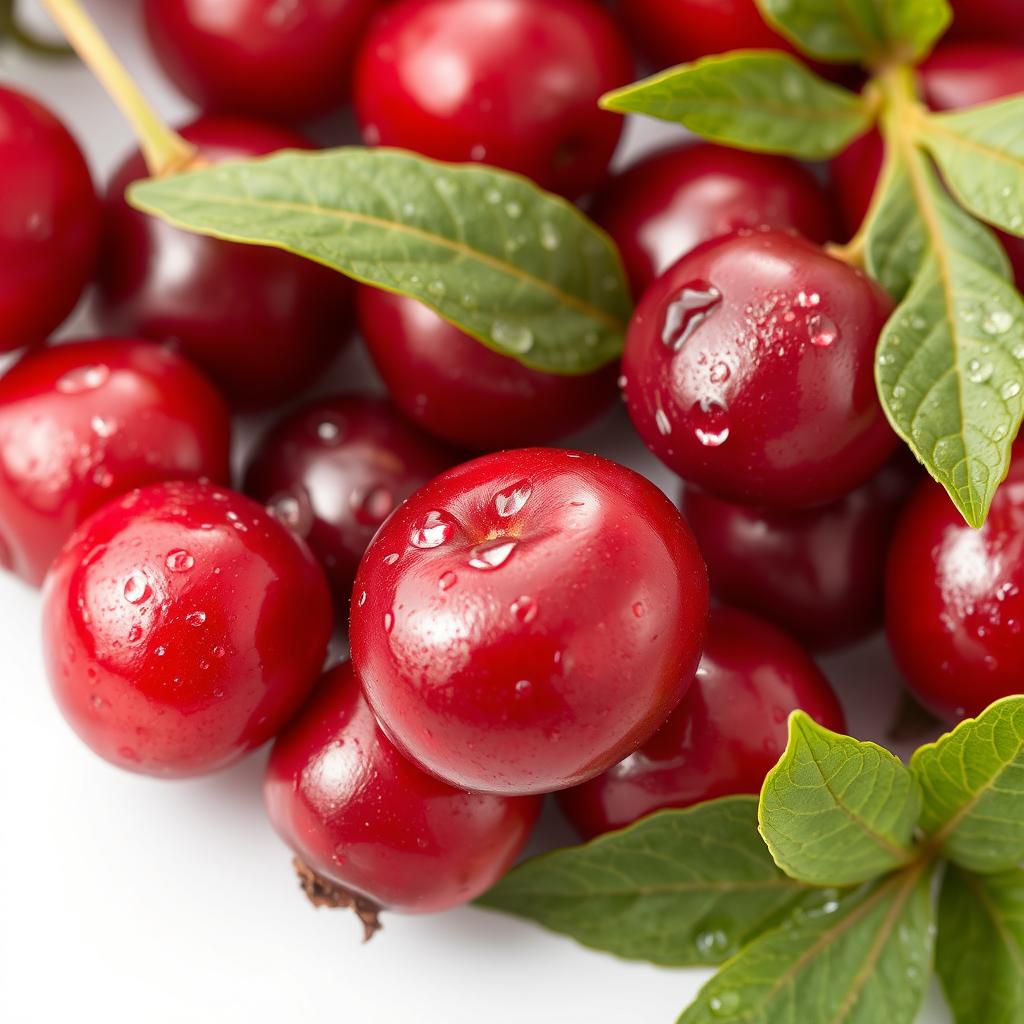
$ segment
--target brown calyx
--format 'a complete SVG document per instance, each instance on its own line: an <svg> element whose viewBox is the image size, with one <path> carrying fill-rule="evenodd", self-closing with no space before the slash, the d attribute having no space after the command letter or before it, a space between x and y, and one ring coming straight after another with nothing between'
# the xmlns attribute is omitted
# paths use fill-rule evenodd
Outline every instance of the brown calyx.
<svg viewBox="0 0 1024 1024"><path fill-rule="evenodd" d="M364 942L368 942L381 927L379 916L381 910L380 906L365 897L351 892L333 882L319 875L299 858L294 856L293 863L302 889L312 905L317 908L325 907L333 909L352 909L363 925Z"/></svg>

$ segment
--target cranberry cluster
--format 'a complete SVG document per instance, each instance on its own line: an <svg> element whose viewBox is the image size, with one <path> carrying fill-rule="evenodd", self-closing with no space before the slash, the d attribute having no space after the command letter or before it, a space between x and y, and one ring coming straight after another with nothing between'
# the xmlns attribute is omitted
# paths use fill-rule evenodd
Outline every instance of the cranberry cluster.
<svg viewBox="0 0 1024 1024"><path fill-rule="evenodd" d="M795 708L840 731L844 712L808 650L837 649L886 625L895 657L921 700L953 719L1021 689L1024 659L1024 454L1015 463L982 531L967 529L941 491L901 456L874 389L873 351L892 302L872 280L822 248L863 217L881 157L880 139L862 138L825 173L785 159L684 142L609 175L622 124L596 101L634 76L634 58L663 65L737 47L789 46L758 19L752 0L628 0L611 10L591 0L245 0L144 0L145 21L160 65L205 112L181 133L209 162L313 145L292 125L351 100L366 144L403 147L443 160L488 162L580 199L617 244L638 303L621 364L579 377L546 374L486 348L413 299L362 286L287 253L188 234L128 207L124 188L147 171L133 154L98 196L77 143L47 108L6 84L0 95L0 351L26 350L0 379L0 564L44 591L44 654L54 695L70 725L99 756L132 771L167 777L210 773L276 736L264 787L269 814L319 898L422 913L476 897L519 857L547 792L588 838L660 809L756 790L785 747L787 717ZM1007 0L974 0L920 74L924 97L941 110L1024 91L1024 39L1005 39ZM686 483L681 511L646 478L596 454L545 446L590 423L610 406L618 379L632 423L651 450ZM347 341L355 323L389 395L302 396ZM231 491L231 412L277 408L296 399L266 434ZM93 281L102 338L47 342ZM347 624L352 657L321 675L332 631ZM1023 245L1005 240L1020 275Z"/></svg>

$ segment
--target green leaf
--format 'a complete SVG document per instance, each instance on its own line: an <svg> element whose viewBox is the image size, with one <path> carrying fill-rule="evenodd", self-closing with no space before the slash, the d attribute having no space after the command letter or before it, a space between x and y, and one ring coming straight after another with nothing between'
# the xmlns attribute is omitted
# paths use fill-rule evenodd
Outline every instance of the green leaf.
<svg viewBox="0 0 1024 1024"><path fill-rule="evenodd" d="M912 1024L920 1010L931 971L933 919L930 873L922 863L912 868L843 895L830 897L813 912L797 910L788 922L757 939L723 967L678 1020L684 1024Z"/></svg>
<svg viewBox="0 0 1024 1024"><path fill-rule="evenodd" d="M733 797L706 803L690 809L664 811L644 819L629 828L599 838L583 846L554 851L521 864L476 902L480 905L524 917L586 945L624 957L671 966L720 963L810 892L778 871L757 832L755 797Z"/></svg>
<svg viewBox="0 0 1024 1024"><path fill-rule="evenodd" d="M620 354L631 309L629 291L618 253L610 239L568 202L544 192L522 177L478 165L446 165L402 151L359 147L311 153L287 152L252 161L229 163L175 177L136 183L129 192L132 204L185 229L234 241L275 246L317 261L364 282L415 297L488 346L531 367L559 374L584 374L607 364Z"/></svg>
<svg viewBox="0 0 1024 1024"><path fill-rule="evenodd" d="M888 58L900 61L915 61L925 57L953 19L948 0L757 0L765 19L803 51L813 57L830 62L877 64Z"/></svg>
<svg viewBox="0 0 1024 1024"><path fill-rule="evenodd" d="M952 201L938 179L926 155L907 146L901 155L901 196L912 199L924 236L909 213L905 215L908 261L889 260L885 278L890 287L923 254L914 284L882 333L876 355L876 377L881 401L892 426L949 494L971 526L983 524L996 489L1007 473L1012 444L1024 413L1024 303L1012 284L1006 255L992 233ZM884 265L876 236L871 266ZM879 237L884 229L873 227Z"/></svg>
<svg viewBox="0 0 1024 1024"><path fill-rule="evenodd" d="M949 867L945 876L939 900L936 966L957 1024L1024 1024L1024 871L1017 869L1001 874L982 877Z"/></svg>
<svg viewBox="0 0 1024 1024"><path fill-rule="evenodd" d="M707 57L605 95L600 103L607 109L650 116L681 124L706 138L748 150L785 154L806 159L824 159L837 154L872 125L874 110L864 98L823 80L793 56L781 52L751 50Z"/></svg>
<svg viewBox="0 0 1024 1024"><path fill-rule="evenodd" d="M965 721L934 743L920 748L912 758L911 769L920 786L923 798L921 825L949 859L973 871L987 873L1003 871L1024 862L1024 697L1009 697L994 704L977 718Z"/></svg>
<svg viewBox="0 0 1024 1024"><path fill-rule="evenodd" d="M896 756L876 744L861 742L825 729L800 710L791 714L789 743L783 756L764 781L759 808L759 828L778 866L789 875L808 884L842 886L860 883L905 865L912 856L912 840L920 808L920 795L911 773Z"/></svg>
<svg viewBox="0 0 1024 1024"><path fill-rule="evenodd" d="M980 218L1018 236L1024 236L1024 95L955 113L921 115L919 138L936 159L946 182L960 202Z"/></svg>

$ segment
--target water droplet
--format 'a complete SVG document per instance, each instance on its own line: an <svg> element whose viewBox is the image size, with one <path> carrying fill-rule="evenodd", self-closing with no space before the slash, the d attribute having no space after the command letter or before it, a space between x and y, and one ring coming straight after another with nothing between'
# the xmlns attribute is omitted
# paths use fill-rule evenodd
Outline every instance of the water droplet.
<svg viewBox="0 0 1024 1024"><path fill-rule="evenodd" d="M437 510L429 511L421 522L413 528L410 538L410 543L415 547L422 549L431 549L439 547L447 542L451 537L454 531L454 525L444 512Z"/></svg>
<svg viewBox="0 0 1024 1024"><path fill-rule="evenodd" d="M705 400L701 400L692 407L690 417L697 440L706 447L719 447L727 441L730 435L730 427L727 410L721 403Z"/></svg>
<svg viewBox="0 0 1024 1024"><path fill-rule="evenodd" d="M457 575L451 571L446 571L440 578L438 582L439 589L443 592L450 590L457 582Z"/></svg>
<svg viewBox="0 0 1024 1024"><path fill-rule="evenodd" d="M200 610L196 610L188 614L185 619L186 623L193 627L197 627L201 626L205 623L207 618L206 613Z"/></svg>
<svg viewBox="0 0 1024 1024"><path fill-rule="evenodd" d="M471 567L482 570L490 570L499 568L507 562L517 546L517 541L510 538L497 538L478 545L471 550L469 563Z"/></svg>
<svg viewBox="0 0 1024 1024"><path fill-rule="evenodd" d="M427 289L428 293L435 298L442 298L446 293L447 288L444 282L438 279L435 279L428 284Z"/></svg>
<svg viewBox="0 0 1024 1024"><path fill-rule="evenodd" d="M321 442L328 444L333 444L338 442L341 437L343 430L343 424L338 418L331 416L324 416L317 424L315 428L316 435Z"/></svg>
<svg viewBox="0 0 1024 1024"><path fill-rule="evenodd" d="M994 372L994 368L992 364L988 362L984 363L977 359L973 359L968 362L967 371L968 378L972 383L979 384L984 383L990 379Z"/></svg>
<svg viewBox="0 0 1024 1024"><path fill-rule="evenodd" d="M360 594L360 595L357 601L357 607L362 607L365 605L367 598L367 593L364 589Z"/></svg>
<svg viewBox="0 0 1024 1024"><path fill-rule="evenodd" d="M225 657L226 652L224 647L220 645L215 645L211 650L211 652L215 658L222 659Z"/></svg>
<svg viewBox="0 0 1024 1024"><path fill-rule="evenodd" d="M267 510L270 515L297 534L305 537L309 532L313 523L313 515L306 492L302 489L301 496L297 491L280 493L273 496L267 503Z"/></svg>
<svg viewBox="0 0 1024 1024"><path fill-rule="evenodd" d="M638 619L643 617L645 613L645 609L642 602L637 602L632 605L633 615Z"/></svg>
<svg viewBox="0 0 1024 1024"><path fill-rule="evenodd" d="M516 682L515 687L515 693L517 698L524 698L530 695L533 689L533 684L528 680L523 679Z"/></svg>
<svg viewBox="0 0 1024 1024"><path fill-rule="evenodd" d="M982 328L987 334L995 336L1001 335L1007 333L1013 325L1014 321L1012 314L1002 309L993 309L986 314L982 322Z"/></svg>
<svg viewBox="0 0 1024 1024"><path fill-rule="evenodd" d="M521 204L515 201L510 201L505 204L505 211L508 216L513 219L518 219L523 212Z"/></svg>
<svg viewBox="0 0 1024 1024"><path fill-rule="evenodd" d="M721 292L712 285L704 281L694 281L682 288L678 298L667 306L661 332L661 337L664 344L677 353L694 333L722 302Z"/></svg>
<svg viewBox="0 0 1024 1024"><path fill-rule="evenodd" d="M161 657L165 656L166 652L166 647L162 645L155 647L153 654L157 657Z"/></svg>
<svg viewBox="0 0 1024 1024"><path fill-rule="evenodd" d="M195 559L189 552L179 549L169 553L166 559L166 567L173 572L186 572L192 569L195 563Z"/></svg>
<svg viewBox="0 0 1024 1024"><path fill-rule="evenodd" d="M378 526L390 515L395 506L394 496L389 489L381 485L371 488L362 499L356 510L356 518L365 525L372 526Z"/></svg>
<svg viewBox="0 0 1024 1024"><path fill-rule="evenodd" d="M523 479L498 493L495 498L495 505L498 516L504 518L509 518L518 514L525 506L531 497L533 490L532 484L528 481Z"/></svg>
<svg viewBox="0 0 1024 1024"><path fill-rule="evenodd" d="M705 922L697 928L693 939L697 954L700 959L710 962L718 962L731 951L734 945L733 941L726 926L721 923L711 922Z"/></svg>
<svg viewBox="0 0 1024 1024"><path fill-rule="evenodd" d="M400 555L397 553L389 553L383 560L384 564L388 566L391 566L398 562Z"/></svg>
<svg viewBox="0 0 1024 1024"><path fill-rule="evenodd" d="M709 375L711 382L715 384L721 384L727 382L731 375L731 371L727 363L721 361L715 363L711 368Z"/></svg>
<svg viewBox="0 0 1024 1024"><path fill-rule="evenodd" d="M816 292L809 293L805 291L800 291L797 296L797 304L804 309L816 307L820 302L820 294Z"/></svg>
<svg viewBox="0 0 1024 1024"><path fill-rule="evenodd" d="M502 194L497 188L490 188L485 194L485 198L486 202L492 205L498 205L502 200Z"/></svg>
<svg viewBox="0 0 1024 1024"><path fill-rule="evenodd" d="M557 250L561 244L561 235L558 229L551 223L547 221L543 221L540 225L539 232L541 246L546 250L552 252Z"/></svg>
<svg viewBox="0 0 1024 1024"><path fill-rule="evenodd" d="M97 389L109 379L110 371L106 365L98 364L78 367L67 372L58 379L55 386L57 390L65 394L75 394Z"/></svg>
<svg viewBox="0 0 1024 1024"><path fill-rule="evenodd" d="M539 608L535 600L528 596L521 596L512 604L510 609L513 615L521 622L525 624L529 624L535 620L539 612Z"/></svg>
<svg viewBox="0 0 1024 1024"><path fill-rule="evenodd" d="M394 625L394 616L392 612L389 611L384 614L383 622L384 630L388 635L392 632Z"/></svg>
<svg viewBox="0 0 1024 1024"><path fill-rule="evenodd" d="M832 345L839 337L839 330L835 323L828 317L820 313L815 313L808 317L807 326L809 338L812 344L818 347L826 348Z"/></svg>
<svg viewBox="0 0 1024 1024"><path fill-rule="evenodd" d="M663 436L669 436L672 431L672 424L664 410L661 406L658 406L655 413L655 423L659 433Z"/></svg>
<svg viewBox="0 0 1024 1024"><path fill-rule="evenodd" d="M411 202L405 202L402 207L402 212L404 216L411 217L416 214L417 208L415 204Z"/></svg>
<svg viewBox="0 0 1024 1024"><path fill-rule="evenodd" d="M117 431L117 422L105 419L100 416L95 416L91 418L90 425L92 430L97 436L105 439L110 437Z"/></svg>
<svg viewBox="0 0 1024 1024"><path fill-rule="evenodd" d="M722 1018L735 1016L740 1007L740 995L734 991L725 990L710 999L709 1004L709 1009L714 1016Z"/></svg>
<svg viewBox="0 0 1024 1024"><path fill-rule="evenodd" d="M1021 391L1021 385L1016 381L1008 381L1003 386L1001 390L1001 397L1005 400L1009 400L1018 396Z"/></svg>
<svg viewBox="0 0 1024 1024"><path fill-rule="evenodd" d="M147 600L152 594L147 576L140 570L133 570L124 582L123 593L125 600L132 604L140 604Z"/></svg>
<svg viewBox="0 0 1024 1024"><path fill-rule="evenodd" d="M492 334L495 344L521 354L529 351L534 343L534 336L530 329L522 325L513 324L502 320L496 320L492 326Z"/></svg>
<svg viewBox="0 0 1024 1024"><path fill-rule="evenodd" d="M131 644L137 643L142 639L143 633L142 627L135 623L130 629L128 635L128 642Z"/></svg>

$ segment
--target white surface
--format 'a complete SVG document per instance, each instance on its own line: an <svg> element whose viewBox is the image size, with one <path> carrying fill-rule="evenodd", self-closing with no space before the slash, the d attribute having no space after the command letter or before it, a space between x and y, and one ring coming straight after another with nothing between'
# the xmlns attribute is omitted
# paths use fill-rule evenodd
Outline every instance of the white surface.
<svg viewBox="0 0 1024 1024"><path fill-rule="evenodd" d="M387 917L384 932L364 948L354 918L309 907L296 888L286 851L261 813L260 783L265 751L215 778L167 784L123 773L98 760L69 732L49 696L39 653L38 594L0 573L0 812L0 1020L12 1024L44 1022L169 1024L241 1021L376 1024L519 1024L523 1022L672 1024L708 973L657 969L584 950L525 922L470 909L429 918ZM87 73L73 63L53 64L1 52L0 79L34 92L63 116L84 144L99 182L131 144L128 129ZM900 689L881 642L874 642L826 665L849 710L854 734L882 739ZM184 120L191 111L151 66L128 2L93 4L113 42L166 117ZM675 496L671 476L645 454L621 410L577 441L640 468ZM620 160L673 133L671 128L632 124ZM370 378L357 352L338 368L333 381L348 386ZM568 833L552 811L540 828L535 848L566 841ZM938 1024L950 1020L935 991L923 1022ZM328 123L317 132L323 142L348 141ZM80 312L71 329L88 333L88 315Z"/></svg>

